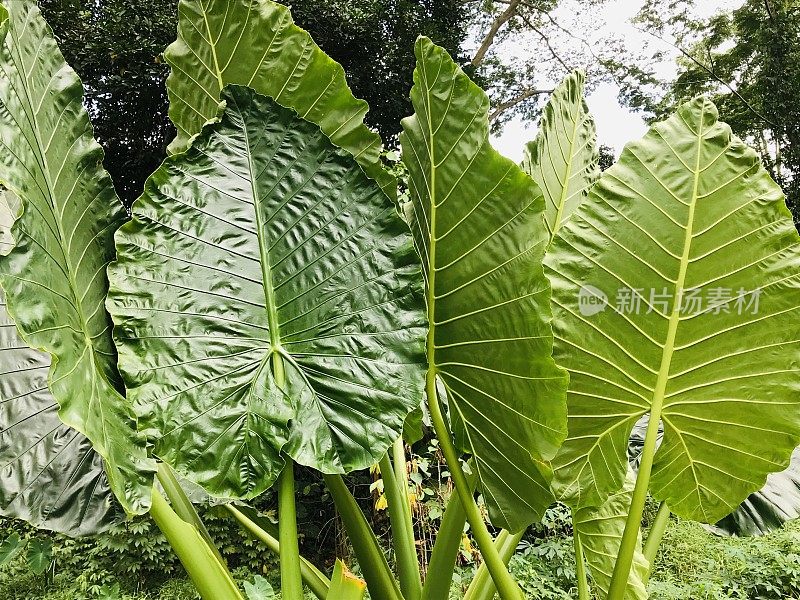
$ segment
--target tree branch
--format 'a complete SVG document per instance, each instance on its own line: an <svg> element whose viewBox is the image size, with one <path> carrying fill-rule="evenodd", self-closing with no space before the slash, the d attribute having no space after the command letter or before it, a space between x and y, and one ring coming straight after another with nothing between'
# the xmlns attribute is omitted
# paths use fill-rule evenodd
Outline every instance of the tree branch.
<svg viewBox="0 0 800 600"><path fill-rule="evenodd" d="M558 54L553 47L548 36L534 25L532 21L526 15L519 15L529 28L539 35L547 46L551 54L558 63L565 69L567 73L571 72L572 70Z"/></svg>
<svg viewBox="0 0 800 600"><path fill-rule="evenodd" d="M771 21L774 23L775 19L775 14L772 7L770 0L764 0L764 4L768 15Z"/></svg>
<svg viewBox="0 0 800 600"><path fill-rule="evenodd" d="M499 104L491 113L489 117L490 124L496 120L505 112L518 105L528 99L539 95L552 93L554 89L546 89L528 88L517 95L506 101Z"/></svg>
<svg viewBox="0 0 800 600"><path fill-rule="evenodd" d="M517 14L518 6L522 0L509 0L507 9L499 15L493 22L487 34L484 38L470 64L474 67L478 67L482 63L498 32L505 24Z"/></svg>

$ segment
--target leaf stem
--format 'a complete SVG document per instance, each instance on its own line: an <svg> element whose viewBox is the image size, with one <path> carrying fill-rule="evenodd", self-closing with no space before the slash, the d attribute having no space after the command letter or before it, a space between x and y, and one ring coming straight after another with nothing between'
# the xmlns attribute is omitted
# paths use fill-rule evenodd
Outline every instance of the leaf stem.
<svg viewBox="0 0 800 600"><path fill-rule="evenodd" d="M584 554L581 539L577 531L573 531L573 535L576 563L576 575L578 590L578 596L579 600L588 600L590 599Z"/></svg>
<svg viewBox="0 0 800 600"><path fill-rule="evenodd" d="M301 573L295 499L294 463L287 455L285 467L279 478L278 487L278 505L281 587L282 597L286 600L303 600L303 589Z"/></svg>
<svg viewBox="0 0 800 600"><path fill-rule="evenodd" d="M398 584L394 577L383 552L363 513L345 484L341 476L337 475L323 475L326 485L331 494L352 545L372 598L383 600L404 600Z"/></svg>
<svg viewBox="0 0 800 600"><path fill-rule="evenodd" d="M422 593L422 600L448 600L453 575L466 522L466 515L458 493L454 491L449 498L434 544ZM477 478L472 474L467 476L470 492L473 494Z"/></svg>
<svg viewBox="0 0 800 600"><path fill-rule="evenodd" d="M150 515L165 536L181 562L203 600L244 600L227 567L219 561L195 526L181 518L172 508L157 489L153 488Z"/></svg>
<svg viewBox="0 0 800 600"><path fill-rule="evenodd" d="M275 527L268 527L264 522L258 523L253 519L254 515L246 514L231 504L223 505L239 523L250 533L259 540L271 551L277 555L280 555L280 544L276 536L280 535ZM319 600L327 600L331 581L309 561L302 557L300 566L302 578L305 584Z"/></svg>
<svg viewBox="0 0 800 600"><path fill-rule="evenodd" d="M157 469L157 478L170 502L173 509L184 521L195 526L219 561L224 565L225 561L219 551L205 526L191 502L185 493L171 467L165 463L159 462Z"/></svg>
<svg viewBox="0 0 800 600"><path fill-rule="evenodd" d="M400 487L404 492L404 498L407 500L402 504L406 513L406 520L412 535L414 531L413 524L413 518L411 508L411 504L408 500L408 496L409 480L406 457L405 445L402 435L394 443L392 447L392 462L394 469L395 477Z"/></svg>
<svg viewBox="0 0 800 600"><path fill-rule="evenodd" d="M660 407L654 407L650 415L639 469L628 515L609 587L608 600L624 600L626 589L636 547L649 486L649 481L657 443L660 415Z"/></svg>
<svg viewBox="0 0 800 600"><path fill-rule="evenodd" d="M649 564L649 572L652 572L652 568L665 532L669 523L671 512L666 502L662 502L652 526L651 527L643 549L643 553Z"/></svg>
<svg viewBox="0 0 800 600"><path fill-rule="evenodd" d="M496 587L490 576L486 563L483 563L478 570L466 593L464 600L491 600L495 597L496 591ZM518 545L525 533L525 529L516 534L511 534L506 530L502 530L495 540L495 545L502 560L507 566Z"/></svg>
<svg viewBox="0 0 800 600"><path fill-rule="evenodd" d="M459 462L459 456L452 441L450 432L446 424L436 390L436 372L434 367L430 365L426 379L426 394L432 422L444 456L452 477L474 537L502 600L519 600L523 598L521 590L508 571L500 556L474 499L472 489ZM433 342L429 334L429 347Z"/></svg>
<svg viewBox="0 0 800 600"><path fill-rule="evenodd" d="M392 533L392 537L400 582L401 591L406 600L419 600L421 596L422 586L413 527L410 517L410 510L406 508L409 504L408 500L407 485L401 487L387 453L379 463L387 500Z"/></svg>

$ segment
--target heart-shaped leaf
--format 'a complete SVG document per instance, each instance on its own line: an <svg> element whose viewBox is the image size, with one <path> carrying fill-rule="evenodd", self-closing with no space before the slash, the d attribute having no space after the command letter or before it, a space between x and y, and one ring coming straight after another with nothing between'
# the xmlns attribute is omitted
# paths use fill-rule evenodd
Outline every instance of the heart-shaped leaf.
<svg viewBox="0 0 800 600"><path fill-rule="evenodd" d="M51 540L35 538L29 541L27 549L27 556L28 564L32 572L39 575L43 574L50 566L53 558L52 549L53 545Z"/></svg>
<svg viewBox="0 0 800 600"><path fill-rule="evenodd" d="M653 495L683 517L712 523L729 513L750 493L762 487L768 473L784 469L800 438L800 386L796 366L800 360L800 242L779 187L771 180L756 156L720 122L714 105L700 97L680 107L675 115L653 127L641 141L627 145L618 163L605 172L586 200L559 231L545 261L553 285L557 360L569 369L569 436L556 461L555 488L575 506L599 505L623 484L627 470L626 450L633 425L646 413L664 424L663 442L656 453L649 484Z"/></svg>
<svg viewBox="0 0 800 600"><path fill-rule="evenodd" d="M12 229L16 246L0 263L0 281L5 291L8 311L26 345L43 350L53 357L48 383L60 407L58 415L65 424L86 436L104 460L111 487L127 512L140 513L148 508L152 482L144 441L136 432L131 412L121 393L122 383L116 369L116 355L111 335L111 322L104 308L107 285L104 268L114 256L113 233L126 215L102 166L102 150L92 136L92 129L82 102L82 86L76 74L66 64L49 29L33 0L7 2L8 14L2 25L8 30L0 52L0 182L20 199L22 210ZM43 435L36 419L17 424L5 434L14 437L15 446ZM60 445L75 437L73 433L66 433ZM39 356L35 368L44 366ZM81 473L91 472L87 463Z"/></svg>
<svg viewBox="0 0 800 600"><path fill-rule="evenodd" d="M245 581L243 584L247 598L247 600L274 600L276 596L273 588L269 582L263 577L259 575L256 575L253 582Z"/></svg>
<svg viewBox="0 0 800 600"><path fill-rule="evenodd" d="M549 237L541 219L545 203L535 184L513 162L501 156L489 144L488 97L459 68L444 49L421 37L416 45L417 64L411 96L416 115L403 120L403 158L410 175L411 203L407 210L418 250L423 259L430 327L428 362L445 386L457 443L474 457L478 479L494 524L515 531L540 518L553 499L549 489L547 460L552 458L565 434L565 374L553 362L549 286L540 264Z"/></svg>
<svg viewBox="0 0 800 600"><path fill-rule="evenodd" d="M382 143L380 137L364 125L363 119L368 110L367 102L355 98L347 85L342 67L319 49L308 33L294 24L288 7L269 0L181 0L179 4L178 39L165 51L165 58L172 68L167 84L170 101L169 115L178 130L178 135L169 148L174 153L186 150L191 137L199 132L204 123L216 117L222 88L229 84L244 85L273 98L280 104L293 109L304 118L319 125L335 144L349 151L370 177L376 179L387 194L396 195L396 180L381 166L380 153Z"/></svg>
<svg viewBox="0 0 800 600"><path fill-rule="evenodd" d="M0 544L0 566L10 563L18 554L22 548L21 540L19 535L17 532L13 532L4 540Z"/></svg>
<svg viewBox="0 0 800 600"><path fill-rule="evenodd" d="M215 495L256 496L271 485L283 467L282 451L298 462L328 473L344 473L376 463L402 431L404 420L422 398L424 318L419 271L410 237L393 204L345 150L336 147L314 124L248 88L229 85L222 94L227 108L218 121L207 125L188 151L170 158L149 178L144 195L133 205L133 219L117 233L118 262L110 268L111 291L108 305L114 319L123 373L142 428L153 438L157 455ZM286 392L276 386L271 361L277 353L285 370Z"/></svg>

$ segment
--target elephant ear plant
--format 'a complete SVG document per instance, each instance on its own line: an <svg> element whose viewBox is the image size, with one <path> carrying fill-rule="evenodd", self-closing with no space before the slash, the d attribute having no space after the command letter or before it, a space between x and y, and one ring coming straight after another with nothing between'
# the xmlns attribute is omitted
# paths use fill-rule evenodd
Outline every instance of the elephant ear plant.
<svg viewBox="0 0 800 600"><path fill-rule="evenodd" d="M367 105L352 96L342 70L293 22L287 8L268 0L181 0L177 41L168 48L170 116L179 132L163 165L152 174L128 218L118 201L83 106L81 88L32 0L13 0L0 10L0 181L5 189L0 197L0 513L73 535L94 533L127 515L150 512L205 600L241 600L242 594L180 483L196 483L222 503L234 521L280 556L282 598L301 600L304 585L320 600L371 597L377 600L446 600L467 522L484 559L465 596L469 600L519 600L523 595L506 566L525 530L557 498L573 506L580 598L589 598L586 562L598 593L609 598L645 598L649 563L661 538L656 527L642 548L640 521L647 490L663 502L660 530L670 512L707 522L719 520L786 463L800 436L796 374L798 343L798 240L779 192L754 155L718 121L712 104L698 98L625 150L619 163L599 178L593 121L583 99L583 75L573 74L556 90L522 168L497 153L489 143L488 98L440 47L421 37L416 45L412 116L403 121L402 146L411 200L398 206L395 180L380 164L380 138L363 124ZM423 399L455 485L423 578L409 505L403 430L418 417ZM321 471L352 543L364 582L338 562L331 578L299 555L294 484L295 463ZM377 464L385 485L395 570L344 481L342 475ZM646 414L650 419L638 475L626 466L630 429ZM277 527L246 503L277 485ZM497 535L493 538L475 494L480 494ZM705 304L692 313L682 309L698 293ZM665 437L656 451L659 424Z"/></svg>
<svg viewBox="0 0 800 600"><path fill-rule="evenodd" d="M555 461L554 492L577 509L600 506L628 477L626 450L632 427L645 414L650 418L639 470L617 556L609 555L603 567L613 570L607 597L617 599L625 595L647 490L679 516L712 524L733 510L750 493L762 487L767 474L785 468L800 433L797 408L798 310L798 237L778 186L772 182L754 153L717 120L716 107L701 97L682 106L669 120L655 125L643 140L628 145L617 164L605 172L555 236L545 261L553 287L557 360L571 371L568 404L570 434ZM652 561L659 540L647 542L645 553ZM656 451L659 424L664 426L663 441Z"/></svg>

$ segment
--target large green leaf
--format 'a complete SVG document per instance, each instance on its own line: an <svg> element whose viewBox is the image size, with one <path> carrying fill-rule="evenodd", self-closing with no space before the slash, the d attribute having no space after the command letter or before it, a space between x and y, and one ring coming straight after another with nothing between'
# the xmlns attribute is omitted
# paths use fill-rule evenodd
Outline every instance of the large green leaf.
<svg viewBox="0 0 800 600"><path fill-rule="evenodd" d="M596 133L595 124L584 98L584 72L574 71L556 88L543 111L536 139L527 145L522 167L540 187L545 199L545 223L552 237L588 195L589 188L599 177L599 155L596 145Z"/></svg>
<svg viewBox="0 0 800 600"><path fill-rule="evenodd" d="M514 163L498 154L489 144L488 99L442 49L423 37L416 44L417 65L411 97L416 114L403 121L402 143L404 160L409 170L412 201L407 210L419 252L423 258L429 319L434 343L428 348L429 368L434 369L445 387L457 440L462 449L474 455L480 485L494 524L516 531L540 517L553 498L549 490L547 460L553 457L565 435L565 373L553 363L549 286L540 265L548 235L542 221L543 201L535 184Z"/></svg>
<svg viewBox="0 0 800 600"><path fill-rule="evenodd" d="M574 535L579 536L594 584L602 593L599 597L606 598L629 511L635 483L635 474L629 469L623 486L619 491L612 493L600 507L584 507L573 512ZM637 537L632 569L629 574L625 596L625 600L642 600L648 597L646 586L649 575L649 563L642 553L641 531Z"/></svg>
<svg viewBox="0 0 800 600"><path fill-rule="evenodd" d="M800 448L796 448L792 454L789 467L783 471L769 474L763 487L749 495L733 512L707 528L716 534L736 536L760 536L780 528L786 523L800 517ZM644 445L648 420L646 416L635 425L630 438L628 449L628 460L633 469L638 470ZM660 444L663 435L663 427L659 427L657 444Z"/></svg>
<svg viewBox="0 0 800 600"><path fill-rule="evenodd" d="M48 354L29 348L18 336L15 325L6 312L4 294L0 288L0 371L3 375L0 379L0 473L2 477L0 488L0 514L23 519L38 527L76 536L100 532L116 522L122 515L109 490L101 459L84 436L61 423L57 415L58 406L46 385L51 360ZM12 225L19 213L18 199L7 191L0 196L0 256L5 256L13 247Z"/></svg>
<svg viewBox="0 0 800 600"><path fill-rule="evenodd" d="M129 407L119 392L123 387L116 369L116 356L111 335L111 322L103 307L107 288L104 268L114 255L113 232L126 215L102 166L102 150L92 137L91 125L82 104L82 87L76 74L66 64L34 1L18 0L8 3L7 33L0 54L0 182L20 199L23 212L12 228L16 246L0 263L0 277L10 313L26 345L40 349L54 357L48 380L63 423L83 433L105 460L110 486L128 512L141 512L147 509L151 486L144 442L136 433ZM8 435L36 437L39 432L16 425Z"/></svg>
<svg viewBox="0 0 800 600"><path fill-rule="evenodd" d="M122 516L110 493L101 458L83 435L61 423L57 414L58 406L47 387L47 376L50 369L50 358L46 353L28 348L18 336L14 324L7 315L3 295L0 290L0 422L0 471L2 478L0 489L0 514L23 519L38 527L74 535L92 534L106 529Z"/></svg>
<svg viewBox="0 0 800 600"><path fill-rule="evenodd" d="M9 563L17 557L19 553L23 548L19 534L15 531L8 536L3 542L0 542L0 566L4 566Z"/></svg>
<svg viewBox="0 0 800 600"><path fill-rule="evenodd" d="M221 90L227 84L246 85L296 111L304 118L318 124L334 143L352 153L369 176L377 180L386 193L393 197L396 192L396 180L381 166L380 153L382 143L379 136L364 125L363 120L369 108L366 102L355 98L347 85L342 67L319 49L308 33L293 23L289 8L269 0L181 0L179 4L178 39L166 50L165 57L173 69L166 83L170 101L169 115L178 130L178 135L169 148L174 153L186 150L191 137L199 132L205 122L216 117Z"/></svg>
<svg viewBox="0 0 800 600"><path fill-rule="evenodd" d="M674 116L654 126L641 141L628 145L618 163L606 171L584 202L559 232L546 258L555 303L556 358L570 371L569 406L569 436L556 462L556 490L575 506L600 505L608 494L622 487L627 467L626 451L631 430L638 419L648 413L662 421L665 435L655 457L650 485L653 495L681 516L712 523L732 511L747 495L763 486L767 473L784 469L800 436L800 380L797 376L800 348L800 244L780 190L760 164L756 153L733 136L709 101L699 98L680 107Z"/></svg>
<svg viewBox="0 0 800 600"><path fill-rule="evenodd" d="M215 495L254 496L268 488L282 469L281 450L299 462L327 473L342 473L374 464L401 433L404 420L422 399L424 319L419 271L410 237L391 202L346 151L336 148L317 126L247 87L229 86L222 92L227 108L217 122L207 125L185 153L171 157L149 178L144 195L133 205L133 219L117 233L118 262L110 267L111 290L109 301L120 349L120 364L143 429L154 439L156 454ZM286 370L287 393L277 388L270 364L273 354L279 353Z"/></svg>

